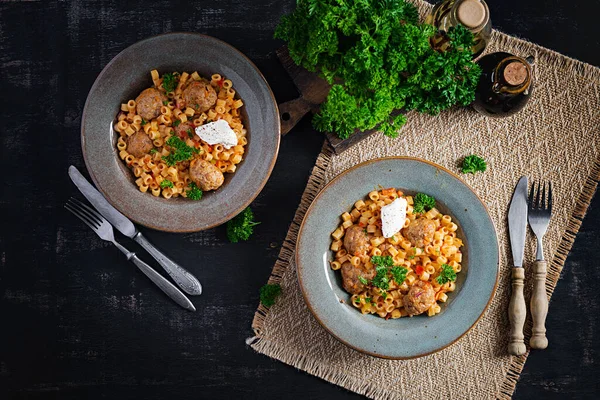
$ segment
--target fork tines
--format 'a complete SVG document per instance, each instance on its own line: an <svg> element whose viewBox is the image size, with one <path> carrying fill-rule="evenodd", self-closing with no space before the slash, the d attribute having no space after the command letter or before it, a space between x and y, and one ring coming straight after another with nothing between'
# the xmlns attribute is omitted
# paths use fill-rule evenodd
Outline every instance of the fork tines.
<svg viewBox="0 0 600 400"><path fill-rule="evenodd" d="M547 210L551 212L553 203L552 192L552 185L551 181L548 181L547 186L545 182L542 184L538 183L536 191L536 183L532 183L529 195L528 205L530 210ZM548 189L548 194L546 197L546 186Z"/></svg>
<svg viewBox="0 0 600 400"><path fill-rule="evenodd" d="M88 206L82 202L75 198L71 197L65 205L65 208L81 219L85 223L93 229L97 229L101 225L101 221L97 213Z"/></svg>

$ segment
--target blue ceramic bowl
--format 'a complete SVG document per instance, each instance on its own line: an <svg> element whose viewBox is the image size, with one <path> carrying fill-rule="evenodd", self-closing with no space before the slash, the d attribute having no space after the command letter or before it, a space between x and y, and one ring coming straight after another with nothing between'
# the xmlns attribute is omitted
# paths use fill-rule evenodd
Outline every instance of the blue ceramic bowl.
<svg viewBox="0 0 600 400"><path fill-rule="evenodd" d="M130 46L114 57L97 78L89 93L83 112L81 127L82 150L88 171L97 187L112 205L135 222L157 230L176 232L191 232L207 229L222 224L238 214L251 203L265 185L276 161L280 140L280 122L277 104L269 86L257 67L243 54L228 44L215 38L195 33L168 33L143 40ZM176 71L197 72L206 78L217 72L231 80L238 96L243 100L242 115L244 124L248 132L248 143L244 159L234 174L226 174L225 184L216 191L207 192L199 202L181 198L166 199L140 192L134 183L134 176L119 158L115 144L118 136L113 129L115 118L120 109L120 104L136 97L144 89L152 86L150 71L156 68L161 73Z"/></svg>
<svg viewBox="0 0 600 400"><path fill-rule="evenodd" d="M474 326L486 310L495 292L499 271L499 250L495 228L484 204L472 190L457 176L441 166L414 158L393 157L364 162L344 172L330 182L318 195L308 210L300 229L296 254L298 278L306 303L316 318L326 330L343 343L359 351L382 358L405 359L424 356L440 350L454 343ZM340 215L346 211L350 211L355 202L381 186L398 188L408 193L424 192L435 197L440 211L451 215L459 226L458 236L464 239L463 258L463 267L457 278L455 291L450 293L447 303L441 303L442 312L432 317L424 315L386 320L374 315L364 315L350 304L350 296L342 287L341 273L330 268L329 263L333 256L330 250L331 234L341 222Z"/></svg>

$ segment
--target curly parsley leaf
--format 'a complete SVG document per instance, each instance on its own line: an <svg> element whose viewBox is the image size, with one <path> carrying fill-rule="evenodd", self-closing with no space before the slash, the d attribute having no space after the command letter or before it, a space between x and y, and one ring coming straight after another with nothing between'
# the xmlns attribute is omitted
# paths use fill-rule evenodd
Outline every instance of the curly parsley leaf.
<svg viewBox="0 0 600 400"><path fill-rule="evenodd" d="M439 275L436 279L437 281L440 285L444 284L448 282L454 282L456 279L456 273L452 267L450 265L446 264L442 264L441 269L440 267Z"/></svg>
<svg viewBox="0 0 600 400"><path fill-rule="evenodd" d="M330 93L313 120L314 127L321 131L335 132L340 138L347 138L358 130L378 129L394 138L407 119L401 114L393 116L394 109L415 110L434 115L456 104L466 106L472 102L481 71L479 66L472 61L473 35L463 26L449 29L443 51L431 47L430 40L437 32L433 25L419 24L417 8L404 0L353 0L349 1L329 0L298 0L295 12L283 17L275 32L275 37L286 41L292 60L298 65L317 73L332 85Z"/></svg>
<svg viewBox="0 0 600 400"><path fill-rule="evenodd" d="M413 211L415 213L422 213L431 209L435 207L436 203L435 198L426 194L422 193L417 193L414 198Z"/></svg>
<svg viewBox="0 0 600 400"><path fill-rule="evenodd" d="M358 280L364 285L368 285L368 280L362 276L358 276Z"/></svg>
<svg viewBox="0 0 600 400"><path fill-rule="evenodd" d="M389 284L390 280L388 274L389 269L384 266L376 266L376 276L372 279L371 283L373 286L385 291L389 289Z"/></svg>
<svg viewBox="0 0 600 400"><path fill-rule="evenodd" d="M393 265L393 258L390 256L372 256L371 259L371 263L377 266L388 267L394 266Z"/></svg>
<svg viewBox="0 0 600 400"><path fill-rule="evenodd" d="M397 266L395 266L390 269L390 271L395 282L399 285L400 285L405 281L408 271L408 269L403 267Z"/></svg>
<svg viewBox="0 0 600 400"><path fill-rule="evenodd" d="M226 230L228 238L230 242L235 243L239 242L240 240L244 241L248 240L253 233L253 227L260 223L254 221L254 215L249 206L247 208L227 223Z"/></svg>
<svg viewBox="0 0 600 400"><path fill-rule="evenodd" d="M155 148L152 148L149 152L149 154L153 155L154 154L158 152L159 151Z"/></svg>
<svg viewBox="0 0 600 400"><path fill-rule="evenodd" d="M473 154L468 156L463 159L461 167L461 172L464 174L470 173L474 174L477 172L482 172L486 171L487 167L487 163L483 158Z"/></svg>
<svg viewBox="0 0 600 400"><path fill-rule="evenodd" d="M189 185L190 191L189 189L186 193L187 197L188 198L192 200L200 200L202 197L203 193L201 189L193 182L192 181Z"/></svg>
<svg viewBox="0 0 600 400"><path fill-rule="evenodd" d="M177 86L177 75L174 73L167 73L163 75L163 80L162 85L166 92L169 93L174 91Z"/></svg>
<svg viewBox="0 0 600 400"><path fill-rule="evenodd" d="M281 294L282 290L280 284L266 284L260 288L260 302L265 306L269 307L275 304L277 297Z"/></svg>
<svg viewBox="0 0 600 400"><path fill-rule="evenodd" d="M171 136L166 142L167 145L171 147L171 153L167 156L163 156L162 158L168 166L172 166L176 165L176 163L189 160L193 158L194 154L198 154L199 150L193 147L189 146L181 139L175 136Z"/></svg>
<svg viewBox="0 0 600 400"><path fill-rule="evenodd" d="M173 188L174 186L173 182L167 179L165 179L161 181L159 186L163 189L168 188Z"/></svg>

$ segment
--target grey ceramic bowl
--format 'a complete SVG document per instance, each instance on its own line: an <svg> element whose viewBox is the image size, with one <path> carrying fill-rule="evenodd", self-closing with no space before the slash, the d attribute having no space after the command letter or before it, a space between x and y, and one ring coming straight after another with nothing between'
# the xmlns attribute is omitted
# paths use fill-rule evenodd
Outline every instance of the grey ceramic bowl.
<svg viewBox="0 0 600 400"><path fill-rule="evenodd" d="M382 358L403 359L419 357L438 351L452 344L472 328L484 313L495 292L499 270L499 249L494 225L484 205L474 192L454 174L442 167L419 159L399 157L392 157L365 162L345 171L329 183L318 195L308 210L300 229L296 253L296 259L299 282L307 305L321 325L335 337L345 344L359 351ZM463 270L457 275L456 290L450 294L447 303L440 303L442 310L440 314L430 317L423 315L386 320L374 315L364 315L350 304L350 295L342 289L341 272L331 270L329 263L332 259L332 253L329 249L331 242L331 234L341 222L340 216L343 212L351 210L353 204L379 186L400 188L408 193L424 192L435 197L440 210L451 215L459 226L458 236L465 240L463 251Z"/></svg>
<svg viewBox="0 0 600 400"><path fill-rule="evenodd" d="M83 112L81 129L82 145L85 162L92 179L98 188L112 205L135 222L154 229L175 232L187 232L203 230L222 224L236 215L252 202L264 186L275 164L280 142L280 125L277 105L269 86L256 66L239 51L222 41L208 36L192 33L170 33L145 39L123 50L103 69L90 90ZM176 71L198 72L207 78L216 72L231 80L238 95L244 102L242 113L245 126L248 131L248 144L244 159L234 174L227 174L225 184L216 191L206 193L199 202L181 198L164 199L155 197L148 193L141 193L133 182L133 175L119 158L115 145L117 136L113 130L113 123L122 103L135 98L144 89L153 85L149 72L156 68L160 73Z"/></svg>

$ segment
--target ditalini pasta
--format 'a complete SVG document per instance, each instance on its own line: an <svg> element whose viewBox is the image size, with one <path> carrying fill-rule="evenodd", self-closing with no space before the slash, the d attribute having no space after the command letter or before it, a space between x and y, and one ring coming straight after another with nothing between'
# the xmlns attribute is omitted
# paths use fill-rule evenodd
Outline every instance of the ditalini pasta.
<svg viewBox="0 0 600 400"><path fill-rule="evenodd" d="M397 318L425 313L430 317L441 311L439 303L447 301L447 293L455 290L456 274L461 271L463 241L456 235L458 227L449 215L443 215L434 207L421 213L414 212L414 197L393 188L370 192L367 199L357 201L351 210L342 214L340 224L332 234L331 250L334 258L330 263L331 269L341 271L344 289L351 294L351 304L364 314L375 314L383 318ZM402 207L407 208L393 211L402 223L396 232L387 233L385 238L382 231L382 208L393 203L395 208ZM389 226L395 226L393 220Z"/></svg>
<svg viewBox="0 0 600 400"><path fill-rule="evenodd" d="M224 174L233 173L243 159L247 143L246 130L242 121L241 109L243 102L236 95L232 82L216 73L206 80L196 72L166 73L161 76L156 69L151 72L153 86L142 91L137 98L122 104L114 128L119 135L116 144L119 156L132 171L139 190L167 198L182 196L199 200L203 191L216 190L224 183ZM211 145L196 135L196 128L217 121L221 124L227 123L227 136L221 143L217 132L211 139Z"/></svg>

